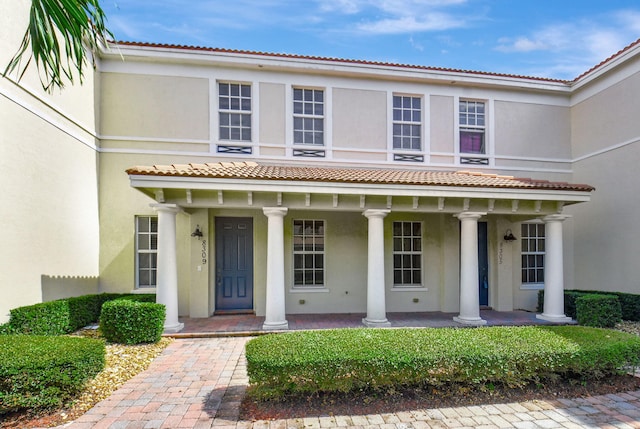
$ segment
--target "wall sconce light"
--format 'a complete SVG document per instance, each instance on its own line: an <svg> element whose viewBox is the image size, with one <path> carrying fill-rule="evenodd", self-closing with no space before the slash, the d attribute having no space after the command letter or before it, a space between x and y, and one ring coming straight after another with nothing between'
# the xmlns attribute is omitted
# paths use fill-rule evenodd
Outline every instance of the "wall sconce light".
<svg viewBox="0 0 640 429"><path fill-rule="evenodd" d="M512 229L507 229L504 236L504 240L508 242L511 242L517 240L517 237L514 236L511 230Z"/></svg>
<svg viewBox="0 0 640 429"><path fill-rule="evenodd" d="M203 232L201 230L199 225L197 225L193 233L191 233L192 238L193 237L197 237L199 241L203 236Z"/></svg>

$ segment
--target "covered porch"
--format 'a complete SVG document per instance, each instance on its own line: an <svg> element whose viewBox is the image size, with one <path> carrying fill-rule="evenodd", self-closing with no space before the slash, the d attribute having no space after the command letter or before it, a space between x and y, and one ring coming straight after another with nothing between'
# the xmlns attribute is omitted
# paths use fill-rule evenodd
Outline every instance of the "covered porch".
<svg viewBox="0 0 640 429"><path fill-rule="evenodd" d="M492 324L479 313L485 304L506 313L519 308L512 297L520 288L520 255L505 235L522 222L534 220L546 225L545 304L541 319L557 323L569 323L563 312L564 267L563 240L564 206L590 200L591 186L471 172L434 172L415 170L260 165L252 162L236 162L136 167L127 170L132 186L153 198L158 221L157 301L167 306L166 332L185 330L178 313L178 290L189 291L189 310L179 314L216 321L222 298L219 291L240 289L251 292L241 308L258 316L250 323L262 323L261 330L294 329L292 319L306 320L309 315L341 313L357 326L416 326L406 318L395 321L388 315L439 311L451 326ZM310 236L321 236L320 281L307 286L294 277L293 256L297 239L307 240L306 233L291 226L314 225ZM250 268L239 281L231 279L227 288L223 263L238 254L238 247L219 247L221 237L231 236L229 243L241 240L245 256L237 263ZM177 253L176 215L189 219L189 231L200 232L187 255ZM177 270L188 266L190 281L178 285ZM405 259L412 259L410 282L395 272L407 273ZM487 303L479 300L483 283L490 288ZM419 248L408 249L403 243L417 240ZM485 238L479 239L479 223L485 223ZM413 231L396 237L396 227ZM238 227L238 232L228 236L225 231ZM218 230L219 219L228 225Z"/></svg>

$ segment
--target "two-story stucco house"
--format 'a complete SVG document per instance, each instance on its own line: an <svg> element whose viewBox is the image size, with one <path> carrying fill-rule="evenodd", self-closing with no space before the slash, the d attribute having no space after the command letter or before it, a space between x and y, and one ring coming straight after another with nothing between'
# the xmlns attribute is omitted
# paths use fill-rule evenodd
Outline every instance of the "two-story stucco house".
<svg viewBox="0 0 640 429"><path fill-rule="evenodd" d="M460 324L480 325L483 305L502 311L535 308L538 290L545 288L544 320L563 321L562 292L565 288L638 291L634 265L640 250L640 230L634 221L640 202L633 194L640 180L634 173L640 157L640 41L633 44L572 81L415 66L208 48L121 42L102 51L96 72L80 85L52 95L41 93L35 72L19 83L0 79L0 182L4 194L0 212L0 293L0 320L5 320L10 308L77 293L155 291L167 308L167 331L180 330L179 316L210 317L215 314L250 312L265 317L265 329L287 328L286 314L362 313L367 326L386 326L388 312L443 311L457 313ZM0 20L0 62L5 62L18 45L23 21L2 16ZM15 14L26 17L26 2L20 1Z"/></svg>

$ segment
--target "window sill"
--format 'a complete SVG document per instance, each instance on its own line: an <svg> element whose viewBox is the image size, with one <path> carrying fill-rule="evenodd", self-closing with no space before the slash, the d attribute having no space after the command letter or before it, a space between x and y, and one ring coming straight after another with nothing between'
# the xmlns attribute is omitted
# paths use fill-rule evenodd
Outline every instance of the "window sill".
<svg viewBox="0 0 640 429"><path fill-rule="evenodd" d="M135 289L130 292L132 294L155 294L156 292L156 288L154 287L152 288L139 288Z"/></svg>
<svg viewBox="0 0 640 429"><path fill-rule="evenodd" d="M544 290L544 284L521 284L520 290Z"/></svg>
<svg viewBox="0 0 640 429"><path fill-rule="evenodd" d="M323 287L298 287L294 288L290 288L289 293L328 293L331 291L327 288Z"/></svg>
<svg viewBox="0 0 640 429"><path fill-rule="evenodd" d="M391 289L392 292L424 292L428 291L428 288L420 286L410 286L394 285Z"/></svg>

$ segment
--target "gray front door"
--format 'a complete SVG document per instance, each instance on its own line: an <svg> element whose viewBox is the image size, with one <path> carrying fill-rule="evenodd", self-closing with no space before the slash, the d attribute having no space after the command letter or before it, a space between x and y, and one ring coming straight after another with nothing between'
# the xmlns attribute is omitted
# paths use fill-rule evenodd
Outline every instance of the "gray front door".
<svg viewBox="0 0 640 429"><path fill-rule="evenodd" d="M215 217L216 274L215 281L216 311L227 312L253 310L253 218Z"/></svg>

